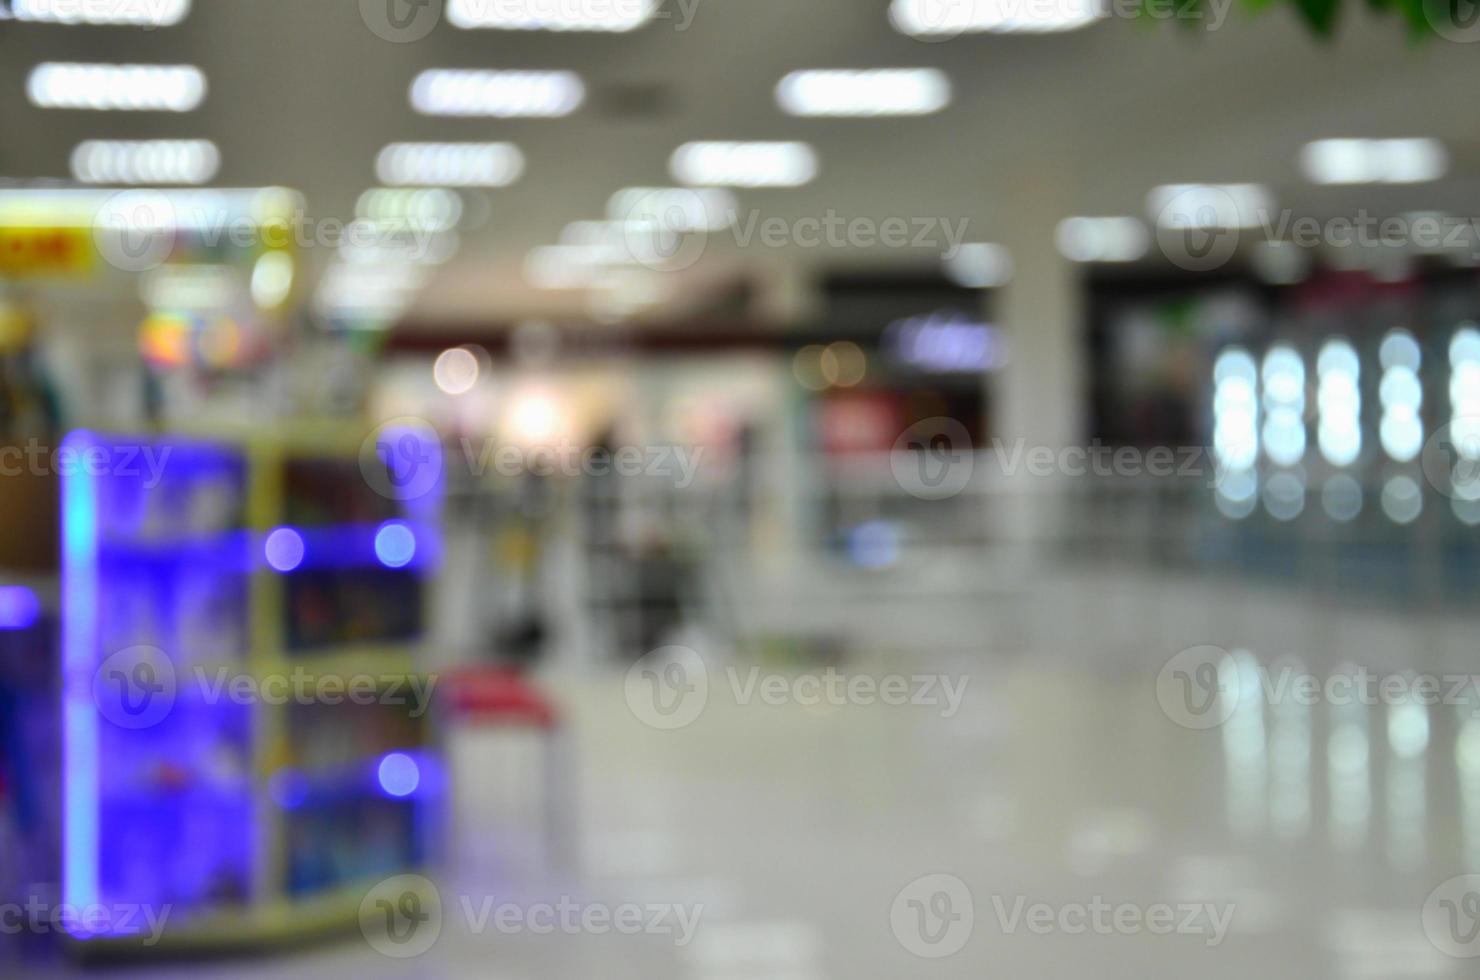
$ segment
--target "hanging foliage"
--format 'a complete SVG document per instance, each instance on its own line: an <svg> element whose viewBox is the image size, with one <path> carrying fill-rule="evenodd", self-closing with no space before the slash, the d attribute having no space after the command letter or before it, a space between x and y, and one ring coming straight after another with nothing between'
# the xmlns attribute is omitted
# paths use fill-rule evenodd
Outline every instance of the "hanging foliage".
<svg viewBox="0 0 1480 980"><path fill-rule="evenodd" d="M1417 37L1437 37L1461 43L1480 42L1480 0L1235 0L1247 10L1259 12L1289 5L1316 36L1327 37L1334 32L1344 5L1351 2L1364 3L1369 9L1400 18L1411 34ZM1176 15L1173 19L1194 28L1212 16L1218 0L1175 0ZM1138 0L1143 15L1168 20L1165 10L1168 0Z"/></svg>

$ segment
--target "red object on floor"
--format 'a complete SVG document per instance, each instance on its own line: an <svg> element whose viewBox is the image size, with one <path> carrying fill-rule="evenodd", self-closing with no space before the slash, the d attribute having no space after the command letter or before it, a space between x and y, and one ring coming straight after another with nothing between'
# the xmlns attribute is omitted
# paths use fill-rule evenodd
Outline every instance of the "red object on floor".
<svg viewBox="0 0 1480 980"><path fill-rule="evenodd" d="M545 696L518 673L506 668L469 668L447 675L443 681L451 709L459 719L475 722L520 724L549 729L557 727L558 718L554 707Z"/></svg>

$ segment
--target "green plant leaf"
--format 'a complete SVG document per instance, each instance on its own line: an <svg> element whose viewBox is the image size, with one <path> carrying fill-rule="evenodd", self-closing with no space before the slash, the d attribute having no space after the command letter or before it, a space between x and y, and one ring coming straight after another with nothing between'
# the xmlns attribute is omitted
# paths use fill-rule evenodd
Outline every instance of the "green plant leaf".
<svg viewBox="0 0 1480 980"><path fill-rule="evenodd" d="M1332 33L1340 7L1340 0L1292 0L1299 14L1318 35L1328 36Z"/></svg>

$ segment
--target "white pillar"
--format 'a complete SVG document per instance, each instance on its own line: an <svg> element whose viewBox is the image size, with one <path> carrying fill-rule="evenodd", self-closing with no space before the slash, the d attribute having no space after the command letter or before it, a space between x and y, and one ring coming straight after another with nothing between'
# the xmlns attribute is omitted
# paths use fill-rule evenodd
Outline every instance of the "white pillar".
<svg viewBox="0 0 1480 980"><path fill-rule="evenodd" d="M1087 391L1084 357L1083 283L1077 267L1059 254L1054 239L1057 223L1072 213L1072 186L1062 172L1040 166L1022 168L1020 179L1006 183L1014 190L1003 202L996 226L1014 261L1014 277L994 298L994 318L1005 334L1008 363L989 380L989 447L1000 439L1004 460L1010 459L1020 439L1024 449L1015 472L1001 481L1008 494L1005 499L993 498L991 522L995 534L1014 540L1035 540L1053 534L1064 477L1035 476L1027 472L1026 457L1035 447L1061 448L1084 444Z"/></svg>

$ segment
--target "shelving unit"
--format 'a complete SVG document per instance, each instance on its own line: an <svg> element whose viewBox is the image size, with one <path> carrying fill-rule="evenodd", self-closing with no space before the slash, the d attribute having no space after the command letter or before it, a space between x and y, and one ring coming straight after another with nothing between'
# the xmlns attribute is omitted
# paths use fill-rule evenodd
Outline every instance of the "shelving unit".
<svg viewBox="0 0 1480 980"><path fill-rule="evenodd" d="M417 498L400 500L376 493L361 466L393 457L356 430L327 425L299 427L287 440L244 433L149 439L74 432L65 443L100 460L142 443L168 455L156 482L98 466L63 479L63 902L171 906L161 947L234 947L352 925L366 889L387 876L413 871L429 860L442 768L429 746L426 678L415 670L425 617L426 578L440 561L441 447L423 440L421 456L438 470ZM137 928L74 935L81 955L139 952L143 937Z"/></svg>

